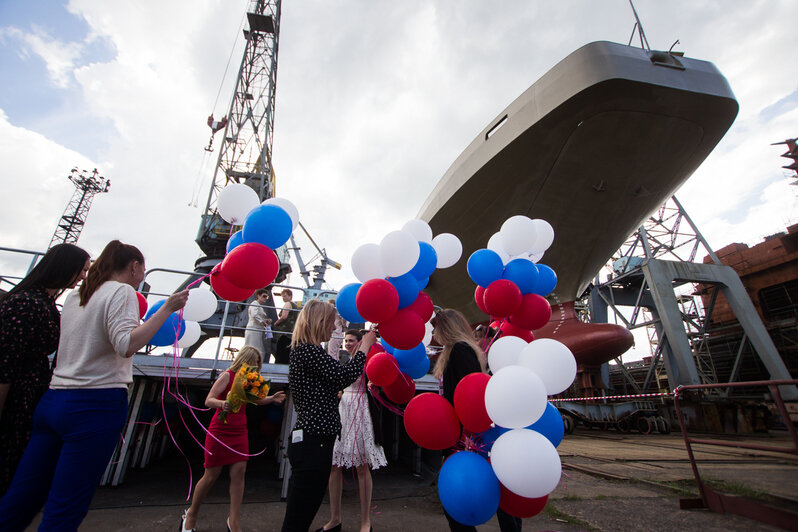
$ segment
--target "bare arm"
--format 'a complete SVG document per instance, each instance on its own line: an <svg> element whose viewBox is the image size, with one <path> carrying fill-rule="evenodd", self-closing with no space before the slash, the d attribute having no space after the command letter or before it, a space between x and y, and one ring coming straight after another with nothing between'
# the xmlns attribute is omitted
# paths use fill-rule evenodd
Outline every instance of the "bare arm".
<svg viewBox="0 0 798 532"><path fill-rule="evenodd" d="M217 399L218 395L222 393L230 381L230 374L225 371L213 384L205 400L205 405L210 408L222 409L228 413L232 408L229 402L225 400Z"/></svg>
<svg viewBox="0 0 798 532"><path fill-rule="evenodd" d="M284 391L279 391L274 394L263 399L260 399L254 402L258 405L275 404L282 404L286 397Z"/></svg>
<svg viewBox="0 0 798 532"><path fill-rule="evenodd" d="M0 418L2 417L2 413L5 401L10 387L10 383L0 383Z"/></svg>
<svg viewBox="0 0 798 532"><path fill-rule="evenodd" d="M147 344L166 321L171 313L184 307L188 297L188 289L171 295L161 307L146 321L141 324L131 331L128 350L125 357L130 357Z"/></svg>

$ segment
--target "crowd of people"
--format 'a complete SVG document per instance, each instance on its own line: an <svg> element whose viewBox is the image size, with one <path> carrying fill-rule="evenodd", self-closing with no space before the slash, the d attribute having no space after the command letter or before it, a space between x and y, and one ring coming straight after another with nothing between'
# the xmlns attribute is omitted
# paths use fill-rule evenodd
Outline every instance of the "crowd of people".
<svg viewBox="0 0 798 532"><path fill-rule="evenodd" d="M54 245L24 279L0 301L0 530L23 531L42 510L41 530L76 530L88 511L89 505L118 442L128 414L128 388L132 381L132 356L149 342L171 313L184 307L189 291L175 292L148 320L140 322L136 290L145 278L145 259L136 247L113 240L92 263L87 252L71 244ZM259 368L271 361L289 365L288 388L256 401L256 405L281 405L290 392L297 420L287 435L287 456L292 466L282 530L308 532L328 491L331 517L317 532L341 531L343 520L341 502L344 469L356 470L362 531L371 531L372 470L388 465L375 421L380 419L364 369L367 354L377 340L376 330L349 329L332 304L313 299L299 307L288 288L279 292L283 304L277 309L267 288L257 291L249 309L244 345L228 369L216 379L206 397L205 406L214 411L204 443L204 473L195 486L191 504L180 519L180 531L195 530L203 502L226 466L230 473L228 531L240 532L240 515L249 450L246 405L235 411L227 398L237 371L243 366ZM443 396L452 403L457 382L470 373L487 371L483 346L461 312L440 309L433 319L433 339L442 349L433 368ZM500 511L496 514L502 531L521 530L521 521ZM451 530L476 530L460 524L446 514ZM65 297L60 315L55 302L63 292L80 285ZM454 452L455 448L444 451L444 458Z"/></svg>

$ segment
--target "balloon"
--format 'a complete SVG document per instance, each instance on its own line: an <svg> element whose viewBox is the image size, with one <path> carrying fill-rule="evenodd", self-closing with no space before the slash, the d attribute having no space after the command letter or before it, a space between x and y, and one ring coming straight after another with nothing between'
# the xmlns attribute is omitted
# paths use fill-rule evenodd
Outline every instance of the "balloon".
<svg viewBox="0 0 798 532"><path fill-rule="evenodd" d="M370 381L379 386L386 386L392 383L399 375L399 369L395 358L391 355L387 353L377 353L370 358L366 365L366 373Z"/></svg>
<svg viewBox="0 0 798 532"><path fill-rule="evenodd" d="M542 264L537 264L537 267L539 274L538 280L535 287L534 293L538 294L545 297L553 291L557 284L557 277L555 272L549 266Z"/></svg>
<svg viewBox="0 0 798 532"><path fill-rule="evenodd" d="M519 327L504 319L497 327L502 334L502 336L513 336L521 338L527 342L533 341L534 337L531 331Z"/></svg>
<svg viewBox="0 0 798 532"><path fill-rule="evenodd" d="M554 447L558 447L564 436L564 425L562 416L554 405L548 402L546 408L540 419L526 428L538 432L548 439Z"/></svg>
<svg viewBox="0 0 798 532"><path fill-rule="evenodd" d="M217 298L211 291L204 288L194 288L189 290L188 298L183 310L183 318L188 321L201 322L211 317L216 312L218 304Z"/></svg>
<svg viewBox="0 0 798 532"><path fill-rule="evenodd" d="M495 371L486 388L485 395L485 405L490 418L498 425L508 428L523 428L533 423L539 419L545 409L547 402L546 388L540 378L528 368L518 365L510 365Z"/></svg>
<svg viewBox="0 0 798 532"><path fill-rule="evenodd" d="M509 280L516 284L520 290L522 294L528 294L533 292L537 284L539 274L537 268L533 263L526 259L515 258L506 264L501 278Z"/></svg>
<svg viewBox="0 0 798 532"><path fill-rule="evenodd" d="M533 517L541 512L545 506L548 500L548 495L536 498L528 498L515 494L504 486L500 484L501 496L499 506L503 511L510 515L521 518L529 518Z"/></svg>
<svg viewBox="0 0 798 532"><path fill-rule="evenodd" d="M260 200L255 190L245 184L237 183L226 185L219 193L217 199L217 209L218 213L224 220L233 225L241 225L249 213L259 205Z"/></svg>
<svg viewBox="0 0 798 532"><path fill-rule="evenodd" d="M386 279L392 284L396 290L399 298L398 307L400 309L404 308L412 304L418 296L418 283L415 277L410 272L397 277L390 277Z"/></svg>
<svg viewBox="0 0 798 532"><path fill-rule="evenodd" d="M569 388L576 375L577 366L575 358L567 346L556 340L542 338L528 344L523 350L519 358L519 364L528 368L540 377L546 389L548 395L555 395Z"/></svg>
<svg viewBox="0 0 798 532"><path fill-rule="evenodd" d="M477 285L475 292L474 298L477 305L480 310L484 313L490 315L487 309L484 304L484 294L485 288L481 286Z"/></svg>
<svg viewBox="0 0 798 532"><path fill-rule="evenodd" d="M386 280L382 279L370 279L362 284L357 293L356 298L356 307L359 313L364 319L373 323L381 323L391 318L397 312L399 301L399 297L398 293L392 284Z"/></svg>
<svg viewBox="0 0 798 532"><path fill-rule="evenodd" d="M221 298L230 301L243 301L249 298L253 293L255 289L247 289L236 286L224 275L218 264L211 273L210 278L210 283L215 293Z"/></svg>
<svg viewBox="0 0 798 532"><path fill-rule="evenodd" d="M410 305L407 308L419 315L424 322L429 321L434 312L434 306L430 296L423 292L419 292L414 302Z"/></svg>
<svg viewBox="0 0 798 532"><path fill-rule="evenodd" d="M154 346L168 346L173 345L175 341L183 335L186 329L185 321L179 318L178 312L172 312L155 334L147 343ZM144 318L144 322L149 319L162 307L166 300L160 300L150 307Z"/></svg>
<svg viewBox="0 0 798 532"><path fill-rule="evenodd" d="M367 243L358 247L353 254L351 260L352 269L354 274L359 281L365 282L371 279L384 278L385 276L381 263L380 256L380 248L377 244L371 243Z"/></svg>
<svg viewBox="0 0 798 532"><path fill-rule="evenodd" d="M454 235L450 233L441 233L433 238L432 244L437 254L438 258L437 268L442 269L450 267L457 263L462 254L462 245L459 239Z"/></svg>
<svg viewBox="0 0 798 532"><path fill-rule="evenodd" d="M432 339L432 334L433 328L431 324L432 323L426 322L425 325L425 333L424 338L422 341L425 345L429 345L431 343Z"/></svg>
<svg viewBox="0 0 798 532"><path fill-rule="evenodd" d="M147 311L148 305L146 298L142 293L136 292L138 302L139 310L139 315L140 319L144 317Z"/></svg>
<svg viewBox="0 0 798 532"><path fill-rule="evenodd" d="M534 252L529 254L527 259L534 263L538 263L540 259L544 256L544 251L540 251L538 252Z"/></svg>
<svg viewBox="0 0 798 532"><path fill-rule="evenodd" d="M341 288L336 298L336 307L340 315L346 320L353 323L364 323L367 321L357 312L356 297L361 284L359 283L350 283Z"/></svg>
<svg viewBox="0 0 798 532"><path fill-rule="evenodd" d="M385 352L390 353L388 354L393 354L395 350L395 348L387 343L384 338L380 338L380 342L381 344L384 348Z"/></svg>
<svg viewBox="0 0 798 532"><path fill-rule="evenodd" d="M506 428L496 425L494 425L489 429L476 436L475 441L478 446L477 452L483 456L487 457L491 449L493 444L498 437L511 429Z"/></svg>
<svg viewBox="0 0 798 532"><path fill-rule="evenodd" d="M500 231L502 244L507 253L512 256L525 252L531 249L536 240L535 225L529 217L521 215L509 217L503 224Z"/></svg>
<svg viewBox="0 0 798 532"><path fill-rule="evenodd" d="M240 230L233 233L228 240L226 246L226 253L229 253L233 249L244 242L243 237L243 232Z"/></svg>
<svg viewBox="0 0 798 532"><path fill-rule="evenodd" d="M384 387L383 388L386 396L393 402L399 404L404 404L411 400L415 394L415 382L408 376L400 372L397 378L390 384Z"/></svg>
<svg viewBox="0 0 798 532"><path fill-rule="evenodd" d="M299 222L299 216L298 209L289 199L273 197L275 198L269 198L262 202L262 205L266 205L273 204L283 209L289 216L292 222L292 231L295 230Z"/></svg>
<svg viewBox="0 0 798 532"><path fill-rule="evenodd" d="M288 213L282 208L274 204L268 204L259 206L247 215L242 231L244 242L261 244L272 249L276 249L288 241L292 232L292 220Z"/></svg>
<svg viewBox="0 0 798 532"><path fill-rule="evenodd" d="M517 364L523 350L529 344L524 339L514 336L502 336L493 342L488 353L488 363L492 372L495 373L504 367Z"/></svg>
<svg viewBox="0 0 798 532"><path fill-rule="evenodd" d="M502 257L504 263L507 263L509 259L509 255L505 249L502 242L501 238L501 234L498 232L493 234L490 238L486 247L494 251Z"/></svg>
<svg viewBox="0 0 798 532"><path fill-rule="evenodd" d="M194 321L185 321L185 331L178 341L178 347L185 348L192 346L198 341L201 335L201 328L198 322Z"/></svg>
<svg viewBox="0 0 798 532"><path fill-rule="evenodd" d="M410 271L413 277L420 280L428 277L435 271L437 264L437 253L431 244L419 241L419 257L416 263Z"/></svg>
<svg viewBox="0 0 798 532"><path fill-rule="evenodd" d="M429 277L428 277L418 280L417 287L418 285L418 290L420 291L424 290L427 286L429 282Z"/></svg>
<svg viewBox="0 0 798 532"><path fill-rule="evenodd" d="M407 375L413 379L419 379L423 377L429 372L430 368L430 360L426 355L422 358L418 359L414 365L407 370Z"/></svg>
<svg viewBox="0 0 798 532"><path fill-rule="evenodd" d="M423 393L414 397L408 404L405 410L404 425L408 435L416 444L426 449L441 450L454 446L459 439L461 430L460 423L452 406L447 400L438 394L428 393Z"/></svg>
<svg viewBox="0 0 798 532"><path fill-rule="evenodd" d="M456 413L464 428L469 431L475 433L487 431L491 426L491 420L485 408L485 389L491 376L483 373L471 373L462 378L455 388L454 399L454 405Z"/></svg>
<svg viewBox="0 0 798 532"><path fill-rule="evenodd" d="M379 353L385 352L384 348L380 343L376 343L372 345L372 347L368 350L370 351L366 354L367 358L367 361L371 359L373 356Z"/></svg>
<svg viewBox="0 0 798 532"><path fill-rule="evenodd" d="M554 490L559 482L561 474L561 463L556 449L545 437L535 431L524 429L515 429L499 436L494 443L490 455L492 467L501 484L516 494L529 498L536 498L546 496Z"/></svg>
<svg viewBox="0 0 798 532"><path fill-rule="evenodd" d="M420 255L420 248L419 243L414 236L407 232L403 231L392 231L383 238L380 244L380 257L382 268L386 275L394 277L403 275L409 272L417 262Z"/></svg>
<svg viewBox="0 0 798 532"><path fill-rule="evenodd" d="M402 230L411 234L419 242L431 243L433 239L432 231L428 224L422 220L416 219L412 219L405 223Z"/></svg>
<svg viewBox="0 0 798 532"><path fill-rule="evenodd" d="M510 315L518 309L522 302L522 295L520 290L513 282L506 279L497 279L491 283L485 290L483 296L483 303L489 315L502 318Z"/></svg>
<svg viewBox="0 0 798 532"><path fill-rule="evenodd" d="M449 456L441 467L438 478L438 492L441 503L448 514L455 520L463 525L474 526L485 523L491 519L498 509L501 495L499 482L487 460L475 453L467 451L460 451Z"/></svg>
<svg viewBox="0 0 798 532"><path fill-rule="evenodd" d="M426 350L425 346L423 344L420 344L410 349L405 350L401 349L396 349L393 355L395 358L400 371L404 373L410 374L410 369L416 366L419 366L422 359L427 359Z"/></svg>
<svg viewBox="0 0 798 532"><path fill-rule="evenodd" d="M481 249L474 252L469 258L467 264L467 271L470 278L477 284L486 288L494 281L501 278L504 266L500 257L496 252L486 249Z"/></svg>
<svg viewBox="0 0 798 532"><path fill-rule="evenodd" d="M386 321L379 322L379 332L381 336L393 346L398 349L410 349L416 346L422 341L425 334L425 327L424 322L420 316L414 312L408 309L398 309L391 318Z"/></svg>
<svg viewBox="0 0 798 532"><path fill-rule="evenodd" d="M221 268L226 278L235 285L244 288L254 290L265 287L274 281L279 270L279 262L274 252L268 247L259 243L248 242L240 245L227 254L221 264Z"/></svg>
<svg viewBox="0 0 798 532"><path fill-rule="evenodd" d="M531 293L523 296L522 301L518 308L509 317L509 322L524 329L535 330L539 329L546 325L550 320L552 311L550 305L546 299L538 294Z"/></svg>
<svg viewBox="0 0 798 532"><path fill-rule="evenodd" d="M546 221L542 219L533 219L532 221L534 225L536 238L534 243L530 249L530 251L537 252L544 252L552 245L554 238L554 231L552 226Z"/></svg>

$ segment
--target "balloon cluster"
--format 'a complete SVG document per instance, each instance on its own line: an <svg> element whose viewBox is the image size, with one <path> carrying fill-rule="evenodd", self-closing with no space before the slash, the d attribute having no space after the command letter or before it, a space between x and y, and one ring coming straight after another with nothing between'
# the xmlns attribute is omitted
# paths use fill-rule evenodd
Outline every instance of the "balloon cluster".
<svg viewBox="0 0 798 532"><path fill-rule="evenodd" d="M494 319L493 326L505 335L517 336L530 341L534 338L530 331L543 327L551 318L551 308L545 297L552 292L557 283L556 274L548 265L537 263L553 242L554 233L550 224L544 220L518 215L506 220L499 231L490 238L487 247L476 251L470 256L467 266L468 274L476 284L475 301L479 308Z"/></svg>
<svg viewBox="0 0 798 532"><path fill-rule="evenodd" d="M376 386L382 386L389 399L400 404L407 402L415 392L414 379L422 377L430 370L425 346L431 338L431 328L428 323L434 312L432 299L423 291L435 269L451 267L458 261L462 253L462 245L457 237L446 232L433 237L431 227L421 220L414 219L407 222L402 229L388 233L379 244L367 243L356 249L351 260L353 272L360 282L346 285L339 291L336 303L339 314L346 320L356 323L372 322L378 325L382 343L375 346L369 354L366 368L367 376Z"/></svg>
<svg viewBox="0 0 798 532"><path fill-rule="evenodd" d="M272 283L278 274L280 265L274 250L287 242L298 223L298 211L291 201L281 198L270 198L260 203L257 193L247 185L237 183L226 186L219 194L217 202L217 211L224 220L233 225L243 225L242 229L232 234L228 240L225 259L211 271L210 282L213 289L221 298L232 301L242 301L250 297L254 291Z"/></svg>
<svg viewBox="0 0 798 532"><path fill-rule="evenodd" d="M217 311L217 299L212 292L204 288L189 289L189 294L186 304L182 310L182 317L177 311L171 314L149 342L150 345L159 346L171 346L177 341L178 347L183 348L189 347L199 340L201 333L199 322L209 318ZM138 293L140 317L146 321L165 303L165 299L156 302L148 310L146 299L143 295Z"/></svg>

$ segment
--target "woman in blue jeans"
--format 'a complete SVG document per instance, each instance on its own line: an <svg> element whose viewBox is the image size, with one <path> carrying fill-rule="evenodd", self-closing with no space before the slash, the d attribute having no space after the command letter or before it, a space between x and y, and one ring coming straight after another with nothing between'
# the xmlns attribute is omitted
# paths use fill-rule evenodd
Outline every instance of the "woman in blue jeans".
<svg viewBox="0 0 798 532"><path fill-rule="evenodd" d="M133 246L112 240L92 265L79 289L68 296L63 306L57 360L50 387L35 410L31 438L10 487L0 502L0 530L11 532L24 530L43 506L44 510L39 531L76 530L84 518L102 475L114 451L127 415L127 389L132 380L132 356L152 338L171 313L184 307L188 294L187 290L172 295L150 319L140 325L136 288L144 279L145 265L141 252Z"/></svg>

